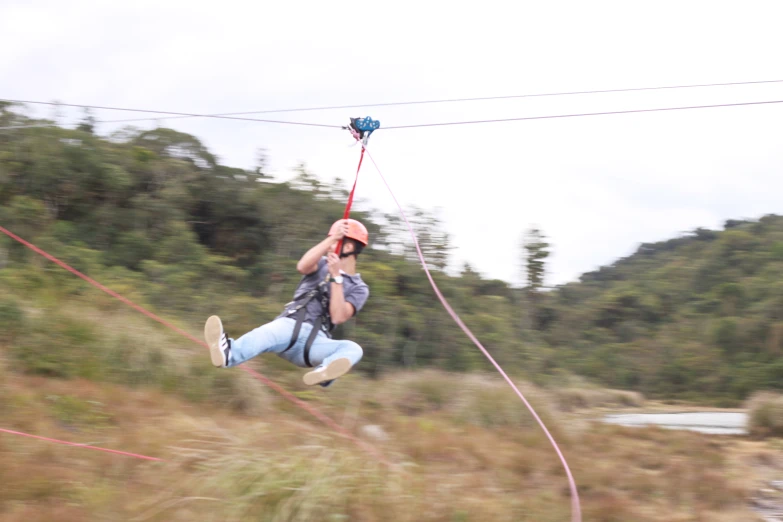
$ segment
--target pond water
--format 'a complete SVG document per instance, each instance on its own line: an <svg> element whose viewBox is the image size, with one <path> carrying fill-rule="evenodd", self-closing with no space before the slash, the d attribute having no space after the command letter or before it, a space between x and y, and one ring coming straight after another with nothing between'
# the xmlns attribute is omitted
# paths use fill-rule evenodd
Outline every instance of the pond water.
<svg viewBox="0 0 783 522"><path fill-rule="evenodd" d="M638 426L655 425L669 429L688 430L711 434L742 435L747 433L746 425L747 421L747 414L740 412L686 412L682 413L661 413L615 414L604 416L603 421L607 423L631 427Z"/></svg>

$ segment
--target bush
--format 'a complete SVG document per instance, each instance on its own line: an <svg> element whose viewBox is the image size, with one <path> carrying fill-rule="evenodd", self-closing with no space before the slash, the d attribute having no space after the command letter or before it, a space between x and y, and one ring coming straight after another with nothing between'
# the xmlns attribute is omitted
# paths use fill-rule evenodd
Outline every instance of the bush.
<svg viewBox="0 0 783 522"><path fill-rule="evenodd" d="M25 315L21 307L15 299L9 297L0 298L0 342L11 342L18 334L22 332L25 324Z"/></svg>
<svg viewBox="0 0 783 522"><path fill-rule="evenodd" d="M106 264L111 265L123 266L132 270L138 270L142 262L152 256L153 252L153 245L143 232L137 231L120 233L112 249L105 253Z"/></svg>
<svg viewBox="0 0 783 522"><path fill-rule="evenodd" d="M101 357L102 373L103 379L133 387L152 385L160 385L168 381L168 376L177 371L171 361L166 358L158 343L153 342L141 335L129 336L123 332L112 339L102 343Z"/></svg>
<svg viewBox="0 0 783 522"><path fill-rule="evenodd" d="M208 505L212 518L229 521L250 520L286 521L397 520L422 520L419 515L426 504L419 493L422 481L395 471L390 472L354 450L324 445L323 440L311 438L302 440L307 444L296 445L276 437L274 425L259 424L250 429L232 430L229 437L228 432L200 431L194 434L200 441L187 443L159 472L170 486L161 490L161 495L150 499L146 507L149 511L170 515L172 508L180 510L185 496L220 497L228 500ZM450 504L438 502L439 509L449 513ZM283 453L273 446L273 442L286 445ZM453 520L444 516L439 520Z"/></svg>
<svg viewBox="0 0 783 522"><path fill-rule="evenodd" d="M413 372L399 372L387 378L363 395L363 399L378 404L393 404L395 409L406 415L427 415L440 414L461 424L469 424L491 429L512 427L534 428L537 423L521 400L501 377L493 375L447 373L435 370L425 370ZM536 411L548 428L558 428L550 413L553 409L546 394L530 384L516 382L517 386ZM373 395L376 390L382 395Z"/></svg>
<svg viewBox="0 0 783 522"><path fill-rule="evenodd" d="M96 401L86 401L70 395L51 395L46 397L50 405L50 410L52 415L60 424L70 428L102 428L114 423L112 414L104 411L103 404Z"/></svg>
<svg viewBox="0 0 783 522"><path fill-rule="evenodd" d="M746 407L749 413L748 424L748 429L751 435L758 437L783 437L783 395L767 392L760 392L753 395L747 402Z"/></svg>
<svg viewBox="0 0 783 522"><path fill-rule="evenodd" d="M177 384L177 392L188 400L198 403L203 401L215 403L228 411L253 416L259 416L263 414L268 401L268 393L264 387L248 375L238 369L216 369L202 357L191 364L188 369L188 373L181 376Z"/></svg>
<svg viewBox="0 0 783 522"><path fill-rule="evenodd" d="M511 388L500 377L490 380L477 376L467 376L465 382L461 384L465 392L455 406L453 414L457 421L472 424L486 428L515 427L519 428L524 427L529 428L538 425L526 407ZM547 426L552 429L554 423L550 415L551 407L548 401L542 392L532 386L516 384L519 389Z"/></svg>
<svg viewBox="0 0 783 522"><path fill-rule="evenodd" d="M563 388L553 390L558 406L563 411L571 411L576 409L580 409L602 407L640 407L644 405L644 398L642 394L636 392L620 390L581 388Z"/></svg>
<svg viewBox="0 0 783 522"><path fill-rule="evenodd" d="M0 212L0 216L3 220L4 225L12 232L18 235L23 239L30 240L36 237L49 225L50 219L44 203L40 200L24 196L15 196Z"/></svg>
<svg viewBox="0 0 783 522"><path fill-rule="evenodd" d="M28 334L12 346L10 351L13 357L20 363L20 367L27 373L66 378L81 377L91 379L97 378L100 369L96 333L91 324L55 313L47 313L40 319L34 322L28 330Z"/></svg>
<svg viewBox="0 0 783 522"><path fill-rule="evenodd" d="M454 387L454 377L443 372L432 370L424 370L410 373L399 372L392 378L397 392L391 401L399 411L407 415L416 415L434 412L442 409L451 403L456 396L456 391ZM385 392L390 394L390 389L386 385Z"/></svg>

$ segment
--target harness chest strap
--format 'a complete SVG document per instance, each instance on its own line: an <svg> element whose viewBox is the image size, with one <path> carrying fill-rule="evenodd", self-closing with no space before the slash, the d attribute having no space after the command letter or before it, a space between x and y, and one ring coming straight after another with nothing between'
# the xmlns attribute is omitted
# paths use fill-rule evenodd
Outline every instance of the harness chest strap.
<svg viewBox="0 0 783 522"><path fill-rule="evenodd" d="M310 349L318 333L324 324L326 324L325 333L329 336L332 327L329 312L329 299L325 291L329 278L328 274L325 279L319 283L315 289L311 290L305 294L295 298L289 305L304 299L288 312L288 317L296 316L296 322L289 345L283 351L283 353L293 347L297 341L301 330L301 326L306 315L306 308L310 301L320 294L322 309L322 313L315 320L311 331L305 345L303 355L305 364L309 367L312 367L309 358Z"/></svg>

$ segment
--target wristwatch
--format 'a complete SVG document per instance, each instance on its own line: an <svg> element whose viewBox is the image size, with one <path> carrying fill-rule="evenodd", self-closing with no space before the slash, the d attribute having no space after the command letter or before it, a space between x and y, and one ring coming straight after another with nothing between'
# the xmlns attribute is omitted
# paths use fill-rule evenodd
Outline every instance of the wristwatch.
<svg viewBox="0 0 783 522"><path fill-rule="evenodd" d="M332 278L333 282L334 282L337 284L342 284L343 282L343 277L342 275L338 275L338 276Z"/></svg>

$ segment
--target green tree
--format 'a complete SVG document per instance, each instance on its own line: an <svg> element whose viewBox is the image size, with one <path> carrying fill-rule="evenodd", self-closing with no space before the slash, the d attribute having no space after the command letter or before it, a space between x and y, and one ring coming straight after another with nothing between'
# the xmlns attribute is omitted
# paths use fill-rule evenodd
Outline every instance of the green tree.
<svg viewBox="0 0 783 522"><path fill-rule="evenodd" d="M525 274L526 285L523 291L521 323L522 330L539 330L551 323L551 310L544 314L542 305L543 297L541 291L544 285L545 271L545 260L549 255L549 246L543 233L539 228L534 226L527 230L522 239L522 268Z"/></svg>
<svg viewBox="0 0 783 522"><path fill-rule="evenodd" d="M96 119L92 114L90 108L84 108L84 119L80 123L77 128L79 130L86 133L90 134L94 134L95 132Z"/></svg>
<svg viewBox="0 0 783 522"><path fill-rule="evenodd" d="M538 293L543 287L545 275L545 260L550 254L549 249L550 245L546 240L544 233L537 227L534 226L527 231L523 241L523 248L525 252L524 259L524 265L526 276L527 287L530 293Z"/></svg>

